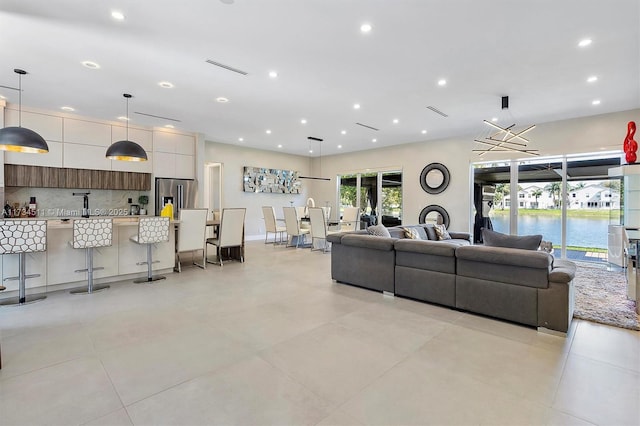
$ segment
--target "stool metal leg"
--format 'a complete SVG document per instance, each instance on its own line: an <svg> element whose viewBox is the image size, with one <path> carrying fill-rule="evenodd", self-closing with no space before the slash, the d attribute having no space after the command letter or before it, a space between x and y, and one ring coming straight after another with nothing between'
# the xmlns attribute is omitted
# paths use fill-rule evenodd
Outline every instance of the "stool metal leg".
<svg viewBox="0 0 640 426"><path fill-rule="evenodd" d="M161 280L166 279L166 276L160 275L152 275L152 264L157 262L152 262L152 244L147 244L147 261L138 263L138 265L147 264L147 277L145 278L136 279L132 282L137 283L147 283Z"/></svg>
<svg viewBox="0 0 640 426"><path fill-rule="evenodd" d="M26 295L26 279L40 276L40 274L34 274L26 275L26 253L19 253L18 258L19 270L17 279L19 283L18 297L13 297L0 301L0 306L5 306L22 305L44 300L47 295ZM6 279L16 279L14 277Z"/></svg>
<svg viewBox="0 0 640 426"><path fill-rule="evenodd" d="M110 285L93 285L93 272L96 270L101 270L105 268L101 267L94 268L93 263L93 247L86 248L86 264L87 268L74 271L77 272L87 272L87 279L88 283L86 288L80 288L74 289L69 292L72 294L89 294L110 288Z"/></svg>

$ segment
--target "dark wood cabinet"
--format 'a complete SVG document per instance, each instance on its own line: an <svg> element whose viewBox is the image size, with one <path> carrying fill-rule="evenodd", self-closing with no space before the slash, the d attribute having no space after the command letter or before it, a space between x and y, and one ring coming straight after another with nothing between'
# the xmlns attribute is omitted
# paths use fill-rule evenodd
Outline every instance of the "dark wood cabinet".
<svg viewBox="0 0 640 426"><path fill-rule="evenodd" d="M147 173L126 172L99 170L61 168L5 164L5 187L32 187L55 188L86 189L103 189L151 191L151 175Z"/></svg>

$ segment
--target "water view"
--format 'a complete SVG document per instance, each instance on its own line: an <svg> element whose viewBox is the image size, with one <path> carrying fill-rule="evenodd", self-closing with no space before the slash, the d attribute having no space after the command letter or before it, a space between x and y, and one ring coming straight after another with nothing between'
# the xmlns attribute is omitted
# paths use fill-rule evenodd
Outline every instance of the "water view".
<svg viewBox="0 0 640 426"><path fill-rule="evenodd" d="M609 218L605 218L567 217L567 245L571 246L597 248L607 248ZM520 215L518 218L518 235L542 234L544 240L553 242L554 246L560 246L561 240L561 219L557 216L535 215ZM508 214L498 214L491 217L494 230L503 233L509 233L509 218Z"/></svg>

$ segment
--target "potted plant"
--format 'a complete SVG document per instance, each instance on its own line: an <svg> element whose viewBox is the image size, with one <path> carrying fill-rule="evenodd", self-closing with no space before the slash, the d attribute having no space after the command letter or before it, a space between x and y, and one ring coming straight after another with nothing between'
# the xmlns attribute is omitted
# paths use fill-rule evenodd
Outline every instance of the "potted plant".
<svg viewBox="0 0 640 426"><path fill-rule="evenodd" d="M140 204L140 215L145 215L147 214L146 207L149 201L149 199L147 195L140 195L138 199L138 203Z"/></svg>

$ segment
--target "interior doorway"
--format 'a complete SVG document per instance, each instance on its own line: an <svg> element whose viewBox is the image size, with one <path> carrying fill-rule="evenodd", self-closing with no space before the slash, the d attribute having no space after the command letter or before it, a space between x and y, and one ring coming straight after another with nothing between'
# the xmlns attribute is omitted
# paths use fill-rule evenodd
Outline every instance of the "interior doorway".
<svg viewBox="0 0 640 426"><path fill-rule="evenodd" d="M223 163L206 163L204 173L204 184L203 199L204 205L209 211L209 218L213 218L213 212L221 212L223 205ZM208 229L208 233L213 231Z"/></svg>

